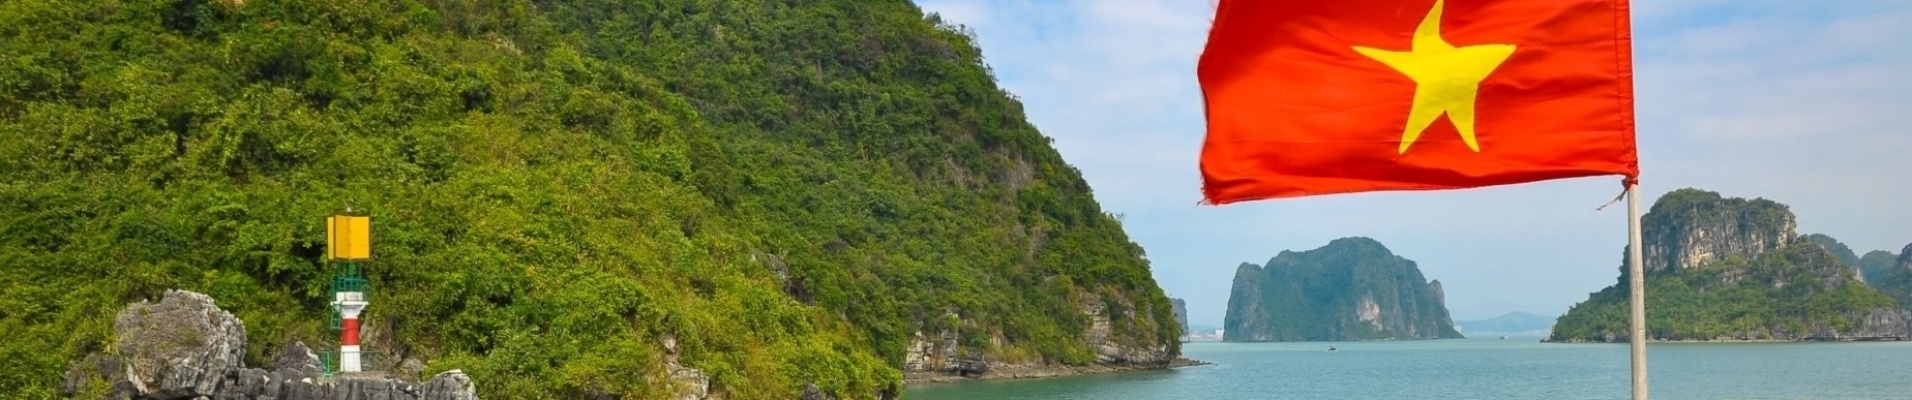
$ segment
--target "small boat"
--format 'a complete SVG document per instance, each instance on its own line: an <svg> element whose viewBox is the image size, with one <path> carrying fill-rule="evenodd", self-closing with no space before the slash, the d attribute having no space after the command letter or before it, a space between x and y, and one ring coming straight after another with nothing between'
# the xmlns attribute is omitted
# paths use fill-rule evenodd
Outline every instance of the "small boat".
<svg viewBox="0 0 1912 400"><path fill-rule="evenodd" d="M1509 338L1509 337L1505 335L1501 335L1503 336L1500 336L1500 339L1504 340Z"/></svg>
<svg viewBox="0 0 1912 400"><path fill-rule="evenodd" d="M1329 346L1328 351L1332 352L1337 350L1333 345Z"/></svg>

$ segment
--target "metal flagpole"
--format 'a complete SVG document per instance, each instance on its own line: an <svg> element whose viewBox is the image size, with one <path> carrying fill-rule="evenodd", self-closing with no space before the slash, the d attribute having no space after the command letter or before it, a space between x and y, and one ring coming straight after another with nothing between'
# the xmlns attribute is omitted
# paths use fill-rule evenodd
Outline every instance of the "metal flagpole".
<svg viewBox="0 0 1912 400"><path fill-rule="evenodd" d="M1648 399L1646 363L1645 281L1644 277L1642 239L1637 182L1630 180L1626 183L1626 195L1628 199L1629 251L1628 255L1631 317L1630 328L1632 400L1644 400Z"/></svg>

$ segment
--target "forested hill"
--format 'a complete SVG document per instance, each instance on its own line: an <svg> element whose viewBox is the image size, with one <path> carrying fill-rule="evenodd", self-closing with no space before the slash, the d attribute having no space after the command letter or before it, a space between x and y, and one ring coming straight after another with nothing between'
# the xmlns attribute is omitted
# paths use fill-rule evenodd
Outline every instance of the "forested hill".
<svg viewBox="0 0 1912 400"><path fill-rule="evenodd" d="M1427 281L1414 261L1396 255L1375 239L1363 237L1347 237L1330 241L1326 246L1306 251L1282 251L1263 265L1240 264L1234 277L1224 322L1223 340L1232 342L1373 340L1461 338L1446 307L1444 290L1438 280Z"/></svg>
<svg viewBox="0 0 1912 400"><path fill-rule="evenodd" d="M1716 340L1901 340L1912 337L1912 316L1889 296L1860 282L1851 266L1843 262L1852 252L1829 237L1816 239L1795 233L1796 220L1788 206L1768 199L1729 198L1710 191L1684 187L1661 196L1642 218L1644 269L1648 295L1646 331L1655 340L1711 341ZM1629 340L1628 271L1623 261L1617 282L1575 305L1557 321L1548 340L1568 342L1616 342Z"/></svg>
<svg viewBox="0 0 1912 400"><path fill-rule="evenodd" d="M321 217L350 205L373 215L374 243L366 342L386 366L411 358L426 364L425 374L458 367L471 375L484 398L659 398L672 395L668 377L680 366L708 375L713 396L735 399L792 398L811 383L837 397L875 398L900 392L902 372L967 373L972 361L1015 364L1164 363L1180 351L1169 302L1152 280L1142 251L1096 203L1086 183L1027 121L1018 102L997 87L968 35L904 1L648 1L258 0L70 1L23 0L0 3L0 338L0 392L35 398L51 397L70 361L108 348L112 316L123 305L176 288L206 293L243 320L252 343L249 363L262 366L284 342L332 345Z"/></svg>

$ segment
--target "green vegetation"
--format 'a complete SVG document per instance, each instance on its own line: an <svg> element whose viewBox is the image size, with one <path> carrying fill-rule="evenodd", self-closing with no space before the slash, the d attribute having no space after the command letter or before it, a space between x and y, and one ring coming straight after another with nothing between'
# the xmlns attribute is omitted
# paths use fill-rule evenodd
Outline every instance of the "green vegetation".
<svg viewBox="0 0 1912 400"><path fill-rule="evenodd" d="M1716 192L1684 187L1662 196L1642 218L1647 292L1647 335L1653 339L1682 340L1803 340L1830 335L1849 335L1863 327L1867 314L1889 310L1896 304L1890 297L1859 283L1852 265L1852 250L1827 235L1798 236L1793 232L1794 217L1787 206L1767 199L1724 198ZM1618 283L1592 294L1557 320L1549 341L1626 341L1629 329L1629 277L1623 255Z"/></svg>
<svg viewBox="0 0 1912 400"><path fill-rule="evenodd" d="M1235 277L1225 320L1224 341L1290 341L1460 338L1448 314L1439 282L1426 280L1413 261L1395 255L1377 241L1361 237L1335 239L1322 248L1301 252L1283 251L1264 266L1241 264ZM1363 313L1369 313L1370 319L1363 320Z"/></svg>
<svg viewBox="0 0 1912 400"><path fill-rule="evenodd" d="M1813 243L1796 243L1749 260L1737 257L1682 271L1659 271L1647 273L1647 330L1649 338L1675 340L1752 339L1805 339L1814 326L1824 326L1845 333L1859 326L1847 313L1862 312L1894 306L1894 300L1851 279L1850 272L1831 254ZM1624 276L1619 283L1595 293L1587 301L1573 306L1558 321L1549 340L1624 340L1630 319L1627 304L1629 287ZM1818 271L1839 272L1835 279L1825 279Z"/></svg>
<svg viewBox="0 0 1912 400"><path fill-rule="evenodd" d="M1868 285L1894 298L1900 304L1912 304L1912 243L1904 248L1896 259L1892 258L1889 252L1877 251L1867 254L1865 270L1870 274L1866 276Z"/></svg>
<svg viewBox="0 0 1912 400"><path fill-rule="evenodd" d="M1834 238L1823 234L1810 234L1805 237L1807 241L1822 246L1838 259L1843 264L1851 268L1855 268L1855 274L1860 264L1860 257L1849 247L1840 242Z"/></svg>
<svg viewBox="0 0 1912 400"><path fill-rule="evenodd" d="M330 346L321 217L351 204L375 218L368 343L387 363L417 357L433 372L458 367L472 374L485 398L663 398L665 358L708 372L716 390L733 399L791 398L807 382L839 395L866 398L898 391L903 350L912 335L974 322L962 339L1003 361L1090 363L1076 302L1104 300L1133 306L1114 328L1123 342L1179 346L1168 300L1152 281L1142 251L1094 201L1086 183L1023 118L1020 104L996 87L967 33L902 1L455 1L26 0L0 3L0 338L0 392L19 398L50 398L68 361L109 348L111 316L127 303L178 288L208 293L247 323L255 366L288 341ZM677 355L663 354L665 336L676 338Z"/></svg>
<svg viewBox="0 0 1912 400"><path fill-rule="evenodd" d="M1889 251L1875 250L1863 255L1857 265L1861 275L1869 285L1878 286L1872 283L1879 281L1883 281L1887 275L1891 273L1899 263L1900 256Z"/></svg>

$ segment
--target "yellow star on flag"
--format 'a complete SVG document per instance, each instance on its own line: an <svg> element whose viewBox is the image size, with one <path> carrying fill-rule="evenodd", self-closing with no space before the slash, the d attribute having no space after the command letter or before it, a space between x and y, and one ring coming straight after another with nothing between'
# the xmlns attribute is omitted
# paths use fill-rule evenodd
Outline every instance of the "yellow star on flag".
<svg viewBox="0 0 1912 400"><path fill-rule="evenodd" d="M1476 97L1480 83L1515 51L1516 46L1508 44L1490 44L1456 47L1443 39L1440 29L1443 1L1438 0L1414 32L1410 51L1400 52L1353 45L1355 51L1389 66L1413 80L1416 86L1411 108L1398 150L1403 155L1427 127L1443 113L1447 114L1467 146L1476 152L1481 151L1474 130Z"/></svg>

